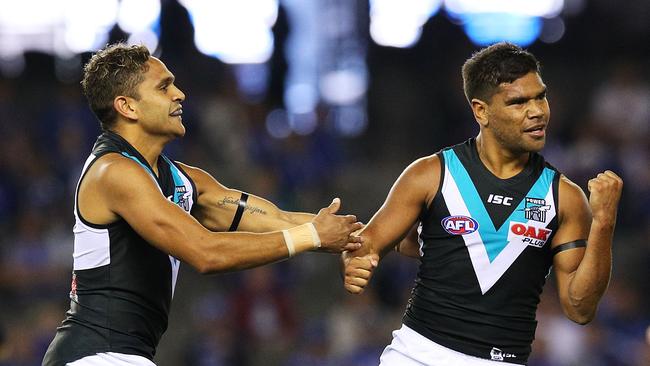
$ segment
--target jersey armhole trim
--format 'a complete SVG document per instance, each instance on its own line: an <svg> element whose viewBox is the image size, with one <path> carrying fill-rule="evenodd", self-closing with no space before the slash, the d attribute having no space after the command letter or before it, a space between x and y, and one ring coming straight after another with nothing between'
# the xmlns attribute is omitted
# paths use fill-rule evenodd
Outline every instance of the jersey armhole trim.
<svg viewBox="0 0 650 366"><path fill-rule="evenodd" d="M102 157L110 153L115 153L119 155L119 153L112 151L107 151L96 155L94 159L89 163L85 170L82 174L75 190L75 212L78 218L82 223L90 228L95 229L105 229L121 224L124 220L120 217L116 221L106 224L96 224L89 221L84 218L81 213L79 207L79 189L84 178L93 165Z"/></svg>
<svg viewBox="0 0 650 366"><path fill-rule="evenodd" d="M423 204L423 209L420 215L419 214L419 219L421 222L425 220L430 215L436 200L441 193L443 187L446 168L444 157L441 151L433 155L437 156L440 162L440 174L438 187L432 198L432 199L428 206Z"/></svg>

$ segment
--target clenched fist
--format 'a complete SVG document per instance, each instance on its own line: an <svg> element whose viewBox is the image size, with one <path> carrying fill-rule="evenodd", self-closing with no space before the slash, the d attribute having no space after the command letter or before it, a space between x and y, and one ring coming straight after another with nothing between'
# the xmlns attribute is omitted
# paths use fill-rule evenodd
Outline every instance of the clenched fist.
<svg viewBox="0 0 650 366"><path fill-rule="evenodd" d="M591 208L594 221L609 225L614 225L616 220L616 214L618 205L621 195L623 184L622 180L618 175L608 170L599 174L588 182L588 189L590 193L589 202Z"/></svg>
<svg viewBox="0 0 650 366"><path fill-rule="evenodd" d="M353 294L359 294L365 289L372 275L373 271L378 266L379 256L376 254L368 254L361 257L351 257L344 260L345 269L344 274L344 286L347 291Z"/></svg>

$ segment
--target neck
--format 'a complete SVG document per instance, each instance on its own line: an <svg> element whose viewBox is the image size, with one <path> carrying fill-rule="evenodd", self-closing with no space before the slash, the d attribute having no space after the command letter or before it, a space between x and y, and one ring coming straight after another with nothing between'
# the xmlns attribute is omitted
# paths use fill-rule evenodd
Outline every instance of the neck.
<svg viewBox="0 0 650 366"><path fill-rule="evenodd" d="M530 156L530 152L514 152L504 147L494 138L487 138L480 132L476 139L476 145L479 158L487 169L498 178L505 179L515 176L523 170Z"/></svg>
<svg viewBox="0 0 650 366"><path fill-rule="evenodd" d="M113 131L118 134L127 141L142 155L157 175L157 161L164 147L169 141L169 139L156 136L148 135L138 128L131 128L122 124L117 126Z"/></svg>

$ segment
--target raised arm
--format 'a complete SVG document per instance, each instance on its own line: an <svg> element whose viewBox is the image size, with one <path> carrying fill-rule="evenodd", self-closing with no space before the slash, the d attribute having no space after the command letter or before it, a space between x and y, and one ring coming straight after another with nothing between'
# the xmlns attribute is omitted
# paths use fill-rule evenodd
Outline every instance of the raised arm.
<svg viewBox="0 0 650 366"><path fill-rule="evenodd" d="M362 227L353 216L335 216L338 202L334 202L330 207L321 210L312 222L317 234L313 235L309 227L292 228L286 232L277 231L263 234L247 233L216 233L206 229L199 222L176 205L163 197L152 177L134 162L115 154L108 154L97 161L89 170L80 187L79 200L85 203L79 206L83 216L98 224L109 223L122 218L140 235L153 246L191 265L202 273L229 271L253 267L287 258L291 255L312 249L318 245L318 237L322 246L333 251L343 251L350 241L360 241L349 237L350 233ZM291 243L284 240L289 235Z"/></svg>
<svg viewBox="0 0 650 366"><path fill-rule="evenodd" d="M342 257L345 268L345 288L352 293L360 293L366 285L378 259L386 254L405 238L416 222L421 212L429 206L438 188L441 170L439 158L434 155L417 160L407 167L394 184L389 193L384 203L361 233L363 244L361 249L351 252L345 252ZM414 241L406 239L407 244Z"/></svg>
<svg viewBox="0 0 650 366"><path fill-rule="evenodd" d="M560 226L551 245L556 252L553 260L557 281L560 301L566 316L576 323L585 324L593 319L599 302L608 285L611 274L612 258L611 250L617 210L623 184L621 179L610 170L589 181L590 197L588 201L580 188L565 177L561 177L559 191Z"/></svg>
<svg viewBox="0 0 650 366"><path fill-rule="evenodd" d="M193 216L204 226L213 231L227 231L231 228L242 198L242 191L229 188L220 183L208 173L201 169L178 163L192 179L196 185L198 198L192 212ZM285 229L312 221L315 215L310 213L305 213L284 211L268 200L251 194L247 194L246 203L242 203L241 216L232 229L239 231L264 232Z"/></svg>

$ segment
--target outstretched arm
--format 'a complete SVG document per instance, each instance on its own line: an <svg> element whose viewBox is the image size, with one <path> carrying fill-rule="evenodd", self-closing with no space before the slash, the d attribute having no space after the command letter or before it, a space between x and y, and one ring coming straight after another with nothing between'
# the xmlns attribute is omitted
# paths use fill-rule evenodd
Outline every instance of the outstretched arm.
<svg viewBox="0 0 650 366"><path fill-rule="evenodd" d="M243 192L224 186L208 173L201 169L178 163L192 179L196 185L198 198L192 212L195 218L204 226L213 231L228 231L232 224L240 204ZM312 221L315 215L310 213L292 212L281 210L273 203L263 198L248 193L245 205L242 204L243 208L238 224L232 229L239 231L262 232L285 229Z"/></svg>
<svg viewBox="0 0 650 366"><path fill-rule="evenodd" d="M434 155L417 160L406 168L394 184L384 203L368 224L361 232L363 239L363 245L361 249L351 252L345 252L342 257L345 267L345 288L352 293L360 293L367 284L377 261L395 247L395 245L404 239L416 222L421 212L428 207L438 189L440 178L440 159Z"/></svg>
<svg viewBox="0 0 650 366"><path fill-rule="evenodd" d="M323 248L340 252L359 239L350 238L350 234L361 227L354 216L334 216L340 204L337 200L319 212L311 222L316 233L308 226L298 226L285 232L277 231L265 233L216 233L208 230L195 219L163 196L153 179L136 163L117 154L108 154L97 161L88 171L79 189L79 208L85 218L92 217L94 223L110 223L121 217L141 236L149 243L164 252L182 260L204 273L239 270L277 261L318 246L318 238Z"/></svg>
<svg viewBox="0 0 650 366"><path fill-rule="evenodd" d="M553 249L572 248L555 253L554 262L560 300L565 314L568 318L580 324L586 324L593 319L599 302L608 285L611 274L612 258L611 250L617 210L623 183L617 175L609 170L589 181L590 197L588 201L580 188L565 177L561 177L559 190L560 204L560 225L553 241ZM586 239L587 243L586 247L570 248L574 245L563 246L563 244L578 242Z"/></svg>

